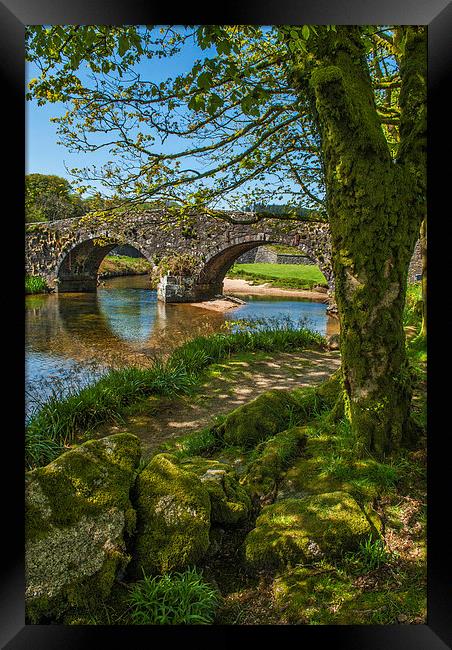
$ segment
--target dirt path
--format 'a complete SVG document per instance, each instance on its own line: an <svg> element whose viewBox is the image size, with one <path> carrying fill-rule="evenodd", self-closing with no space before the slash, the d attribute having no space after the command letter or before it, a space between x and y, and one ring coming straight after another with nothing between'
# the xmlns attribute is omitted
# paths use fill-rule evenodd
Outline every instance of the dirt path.
<svg viewBox="0 0 452 650"><path fill-rule="evenodd" d="M162 443L207 426L214 421L215 416L223 414L256 397L261 393L270 389L303 386L320 383L333 373L340 366L340 357L338 352L323 352L308 350L295 353L255 353L252 357L240 355L225 362L211 367L208 378L195 395L173 399L165 398L150 398L140 405L138 414L129 416L123 425L104 425L95 434L103 436L121 432L130 432L140 437L143 443L143 451L146 456L158 450Z"/></svg>

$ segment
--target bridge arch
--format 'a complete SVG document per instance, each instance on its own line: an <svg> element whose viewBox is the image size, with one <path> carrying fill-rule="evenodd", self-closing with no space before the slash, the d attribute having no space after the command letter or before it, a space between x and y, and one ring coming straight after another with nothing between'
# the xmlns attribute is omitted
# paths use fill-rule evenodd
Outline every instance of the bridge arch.
<svg viewBox="0 0 452 650"><path fill-rule="evenodd" d="M304 240L299 237L291 235L278 237L270 237L263 235L257 237L250 235L233 239L221 250L216 252L206 260L203 267L199 273L197 280L200 285L211 285L214 295L221 293L224 279L228 271L237 259L244 253L261 246L275 244L289 246L301 252L318 266L327 279L329 291L333 292L333 276L329 258L325 259L323 253L316 250L310 240Z"/></svg>
<svg viewBox="0 0 452 650"><path fill-rule="evenodd" d="M109 237L104 239L105 243L99 243L99 237L79 238L64 247L57 259L54 273L59 292L78 292L95 291L97 286L97 279L99 268L106 255L123 242L116 238ZM139 251L150 262L149 253L137 242L128 241L127 244Z"/></svg>

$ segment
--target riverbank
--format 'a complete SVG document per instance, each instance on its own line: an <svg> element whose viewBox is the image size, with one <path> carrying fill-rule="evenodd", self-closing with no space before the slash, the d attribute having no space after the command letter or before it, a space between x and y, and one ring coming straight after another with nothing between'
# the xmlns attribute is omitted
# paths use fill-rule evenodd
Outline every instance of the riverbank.
<svg viewBox="0 0 452 650"><path fill-rule="evenodd" d="M165 449L165 443L176 441L181 436L201 429L212 424L213 413L217 417L254 399L264 392L270 390L282 390L292 387L303 387L319 384L327 379L340 365L340 355L338 351L329 351L318 348L289 352L266 352L262 351L240 352L225 360L212 365L206 370L204 379L196 391L190 394L167 397L158 397L152 396L131 407L121 423L106 423L98 427L94 436L98 438L119 433L131 433L139 437L142 444L143 453L146 458Z"/></svg>
<svg viewBox="0 0 452 650"><path fill-rule="evenodd" d="M204 369L202 382L191 395L155 396L131 407L125 421L95 435L92 441L74 447L56 462L28 476L33 508L28 508L29 561L27 610L33 624L138 625L137 606L144 602L147 624L159 624L152 610L150 587L161 584L168 604L170 585L187 575L187 552L203 586L213 588L217 597L208 623L218 625L353 625L424 624L426 619L425 526L425 441L381 463L370 457L356 458L346 420L333 421L329 414L339 383L322 383L340 364L339 354L313 349L295 353L238 352ZM83 525L73 516L68 541L66 520L57 519L61 491L68 511L81 511L99 537L104 531L107 506L109 527L116 525L110 513L123 509L128 528L117 527L120 551L128 544L127 569L115 583L110 556L99 553L101 569L89 576L90 548ZM58 602L34 598L35 583L48 592L56 581L73 579L74 570L84 577L80 587L70 592L76 596L67 603L64 588ZM111 486L107 504L92 516L92 492L105 498L105 485ZM103 599L87 601L84 590L87 579L95 595L102 577ZM78 492L49 490L50 480L59 480L58 487L78 485ZM52 507L41 507L42 483ZM120 453L123 484L119 482L115 455ZM417 380L414 392L422 399L426 390ZM68 555L72 558L71 572L61 570ZM130 597L139 590L145 595L138 603ZM155 573L152 584L139 570ZM34 569L46 564L45 579ZM80 551L73 562L74 539ZM241 438L242 422L246 421L246 438ZM180 598L176 593L174 606L179 612ZM290 398L290 410L280 407ZM305 536L313 540L306 548ZM52 548L50 563L46 547Z"/></svg>
<svg viewBox="0 0 452 650"><path fill-rule="evenodd" d="M250 263L248 264L234 264L228 271L228 277L234 279L241 279L256 283L269 283L272 287L293 290L311 290L315 288L328 288L327 280L317 265L309 264Z"/></svg>
<svg viewBox="0 0 452 650"><path fill-rule="evenodd" d="M251 282L253 281L226 277L223 286L223 290L225 294L231 293L236 294L261 295L281 296L305 298L326 303L328 303L327 290L322 288L309 290L305 289L288 289L272 286L269 282L256 285Z"/></svg>
<svg viewBox="0 0 452 650"><path fill-rule="evenodd" d="M242 296L251 295L288 297L286 298L296 297L323 303L327 305L329 301L327 294L323 290L287 289L272 286L271 283L266 283L255 285L251 281L240 279L225 278L223 286L224 298L217 298L206 301L187 303L190 306L218 312L225 312L238 307L242 304L228 298L228 294L233 294Z"/></svg>

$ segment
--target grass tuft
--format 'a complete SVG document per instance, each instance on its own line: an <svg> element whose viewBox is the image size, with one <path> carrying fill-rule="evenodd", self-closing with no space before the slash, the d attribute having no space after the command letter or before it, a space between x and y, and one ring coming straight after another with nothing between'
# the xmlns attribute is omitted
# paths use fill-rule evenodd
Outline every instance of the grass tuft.
<svg viewBox="0 0 452 650"><path fill-rule="evenodd" d="M49 287L44 279L38 276L25 276L25 294L33 294L46 293L49 291Z"/></svg>
<svg viewBox="0 0 452 650"><path fill-rule="evenodd" d="M132 610L131 617L134 625L204 625L211 624L214 618L219 599L218 593L208 584L204 581L201 573L195 569L189 569L182 573L168 574L151 578L144 575L143 579L134 585L129 600Z"/></svg>

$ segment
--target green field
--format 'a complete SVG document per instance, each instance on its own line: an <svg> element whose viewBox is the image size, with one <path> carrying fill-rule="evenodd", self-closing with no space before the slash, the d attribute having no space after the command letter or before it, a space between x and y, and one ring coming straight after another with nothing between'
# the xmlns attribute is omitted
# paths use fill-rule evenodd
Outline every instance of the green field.
<svg viewBox="0 0 452 650"><path fill-rule="evenodd" d="M317 285L327 286L326 279L320 270L316 265L281 264L259 263L252 263L250 264L236 264L228 271L227 276L231 278L239 278L251 281L256 284L267 282L276 287L291 288L309 289Z"/></svg>
<svg viewBox="0 0 452 650"><path fill-rule="evenodd" d="M102 262L98 273L103 277L118 275L143 274L149 273L152 269L152 265L149 261L142 257L136 258L119 255L114 256L106 256Z"/></svg>

